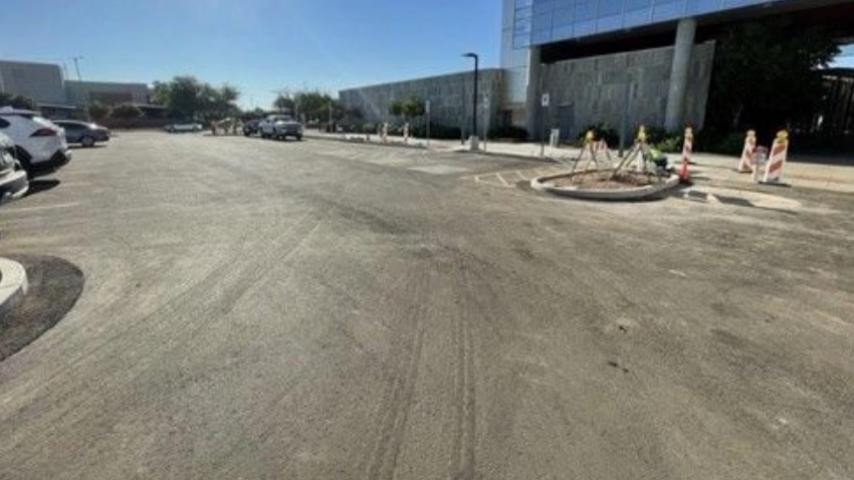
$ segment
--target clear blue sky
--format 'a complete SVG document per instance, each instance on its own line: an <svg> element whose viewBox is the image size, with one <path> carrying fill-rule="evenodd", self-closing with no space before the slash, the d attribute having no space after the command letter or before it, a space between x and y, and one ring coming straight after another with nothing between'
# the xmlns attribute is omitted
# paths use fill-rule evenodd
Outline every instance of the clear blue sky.
<svg viewBox="0 0 854 480"><path fill-rule="evenodd" d="M1 0L2 31L0 58L67 64L70 75L76 78L71 57L84 56L79 65L84 80L147 82L168 79L177 74L191 74L216 85L227 81L242 90L242 106L269 106L277 88L318 88L334 93L340 88L469 69L471 62L460 57L460 53L471 50L480 52L485 66L497 66L500 46L501 0L95 0Z"/></svg>

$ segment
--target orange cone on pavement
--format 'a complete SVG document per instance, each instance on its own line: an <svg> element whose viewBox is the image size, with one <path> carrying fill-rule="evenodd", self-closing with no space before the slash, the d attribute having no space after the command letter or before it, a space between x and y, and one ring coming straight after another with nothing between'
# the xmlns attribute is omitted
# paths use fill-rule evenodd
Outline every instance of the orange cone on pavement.
<svg viewBox="0 0 854 480"><path fill-rule="evenodd" d="M693 151L693 145L694 137L692 128L688 127L685 131L684 137L682 157L682 162L679 174L680 181L683 183L690 183L690 168L689 168Z"/></svg>
<svg viewBox="0 0 854 480"><path fill-rule="evenodd" d="M778 133L773 145L767 162L763 179L761 183L775 184L781 181L783 169L787 160L787 156L789 145L789 135L787 131L783 130Z"/></svg>
<svg viewBox="0 0 854 480"><path fill-rule="evenodd" d="M751 173L753 170L753 157L756 147L757 142L755 130L749 130L746 137L743 151L738 168L739 173Z"/></svg>

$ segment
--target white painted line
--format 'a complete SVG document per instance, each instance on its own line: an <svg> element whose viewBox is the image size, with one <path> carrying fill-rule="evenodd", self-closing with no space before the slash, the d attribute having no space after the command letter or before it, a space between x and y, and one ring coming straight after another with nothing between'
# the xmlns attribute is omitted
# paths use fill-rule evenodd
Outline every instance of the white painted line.
<svg viewBox="0 0 854 480"><path fill-rule="evenodd" d="M518 170L515 173L525 181L530 180L530 179L525 176Z"/></svg>
<svg viewBox="0 0 854 480"><path fill-rule="evenodd" d="M17 208L6 208L0 211L0 213L17 213L37 211L66 208L71 208L79 205L79 201L70 203L51 205L29 207Z"/></svg>
<svg viewBox="0 0 854 480"><path fill-rule="evenodd" d="M497 178L500 180L505 187L510 187L510 184L504 179L500 173L496 173Z"/></svg>
<svg viewBox="0 0 854 480"><path fill-rule="evenodd" d="M686 273L676 270L669 270L669 273L685 278L688 278L688 276Z"/></svg>

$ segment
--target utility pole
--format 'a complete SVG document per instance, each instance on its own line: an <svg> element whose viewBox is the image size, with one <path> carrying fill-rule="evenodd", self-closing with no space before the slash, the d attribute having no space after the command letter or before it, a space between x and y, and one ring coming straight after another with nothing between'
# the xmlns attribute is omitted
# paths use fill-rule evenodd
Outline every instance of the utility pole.
<svg viewBox="0 0 854 480"><path fill-rule="evenodd" d="M474 82L473 87L473 107L472 114L473 112L472 125L472 149L477 151L478 147L477 137L478 131L477 125L478 107L478 94L479 72L479 57L476 53L470 52L465 54L462 56L474 59L474 73L473 78Z"/></svg>

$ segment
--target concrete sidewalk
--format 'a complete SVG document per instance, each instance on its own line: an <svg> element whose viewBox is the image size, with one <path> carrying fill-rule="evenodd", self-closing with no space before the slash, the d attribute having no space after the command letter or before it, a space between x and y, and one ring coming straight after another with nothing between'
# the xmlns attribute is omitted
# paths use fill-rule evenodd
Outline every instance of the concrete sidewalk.
<svg viewBox="0 0 854 480"><path fill-rule="evenodd" d="M850 162L852 166L815 163L814 158L809 161L799 161L799 156L795 155L787 162L783 176L783 183L799 187L850 193L854 193L854 157ZM481 147L485 149L482 153L527 158L540 158L543 150L545 158L557 161L573 160L580 155L580 149L566 146L555 148L547 146L543 149L539 143L514 143L489 141ZM734 183L753 184L751 175L737 173L736 168L740 159L735 157L706 153L694 153L694 170L702 172L702 176L714 180ZM468 145L463 145L457 140L434 140L429 141L430 151L457 152L468 152ZM358 141L365 142L366 134L331 134L315 131L306 133L306 137L320 138L329 140ZM413 146L427 148L428 142L421 138L411 138L407 144L401 136L389 136L387 145ZM668 154L673 164L678 163L680 154ZM379 136L371 134L371 144L380 144ZM612 156L616 158L616 150L612 150Z"/></svg>

